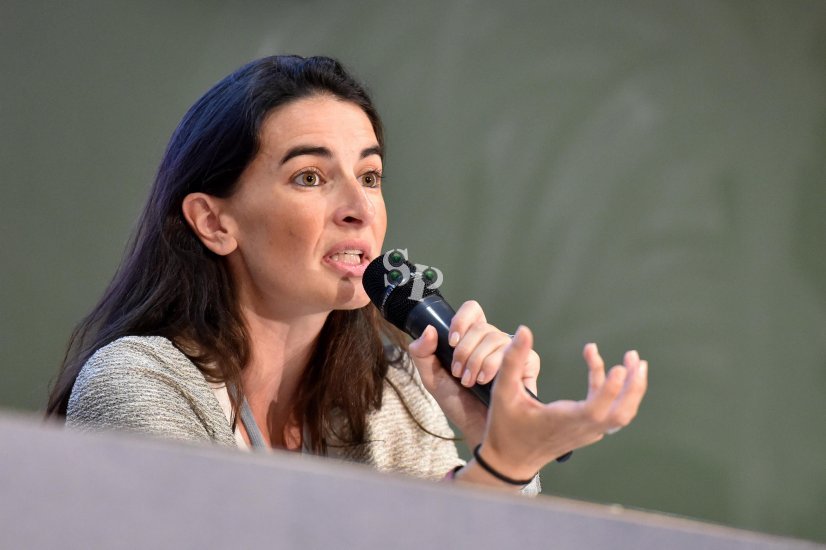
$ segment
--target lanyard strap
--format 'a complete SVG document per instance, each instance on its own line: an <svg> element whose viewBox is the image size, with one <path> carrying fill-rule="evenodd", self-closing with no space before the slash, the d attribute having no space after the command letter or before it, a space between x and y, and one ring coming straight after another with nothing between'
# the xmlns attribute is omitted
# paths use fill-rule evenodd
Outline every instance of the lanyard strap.
<svg viewBox="0 0 826 550"><path fill-rule="evenodd" d="M243 397L240 408L240 418L246 431L252 447L258 449L270 451L271 447L266 443L260 430L256 422L246 397ZM306 453L310 453L309 440L309 435L305 426L302 430L302 439L301 452Z"/></svg>
<svg viewBox="0 0 826 550"><path fill-rule="evenodd" d="M244 397L240 409L240 417L249 438L252 447L258 449L269 449L269 447L264 440L261 432L254 418L246 397Z"/></svg>

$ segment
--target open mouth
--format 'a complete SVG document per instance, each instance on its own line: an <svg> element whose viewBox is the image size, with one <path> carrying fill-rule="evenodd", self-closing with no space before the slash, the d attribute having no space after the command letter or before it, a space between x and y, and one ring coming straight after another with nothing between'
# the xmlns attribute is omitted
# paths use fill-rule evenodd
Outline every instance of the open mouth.
<svg viewBox="0 0 826 550"><path fill-rule="evenodd" d="M354 249L352 250L346 250L335 253L329 256L330 260L337 263L356 266L361 264L364 258L364 251Z"/></svg>

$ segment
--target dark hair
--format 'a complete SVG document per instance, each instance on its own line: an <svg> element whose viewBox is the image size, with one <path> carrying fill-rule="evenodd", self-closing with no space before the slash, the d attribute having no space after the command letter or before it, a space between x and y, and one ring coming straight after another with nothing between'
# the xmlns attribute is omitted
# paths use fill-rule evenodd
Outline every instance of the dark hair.
<svg viewBox="0 0 826 550"><path fill-rule="evenodd" d="M202 192L223 198L232 194L240 175L260 148L260 131L267 114L283 104L317 94L329 94L359 106L369 118L380 146L385 146L381 120L364 88L348 74L338 61L323 57L274 56L253 61L220 81L190 108L170 139L149 197L119 269L97 306L75 329L47 406L47 415L65 416L73 385L83 365L96 350L126 335L160 335L169 339L188 355L210 381L224 381L231 387L240 387L240 375L250 356L248 336L225 260L206 249L185 221L181 202L189 193ZM325 323L300 385L294 411L307 429L312 449L324 453L329 434L353 444L363 442L367 412L380 406L384 379L388 366L382 342L382 333L401 346L402 335L383 321L371 305L357 310L332 312ZM337 408L347 422L348 434L333 433L332 410ZM237 411L238 398L230 392Z"/></svg>

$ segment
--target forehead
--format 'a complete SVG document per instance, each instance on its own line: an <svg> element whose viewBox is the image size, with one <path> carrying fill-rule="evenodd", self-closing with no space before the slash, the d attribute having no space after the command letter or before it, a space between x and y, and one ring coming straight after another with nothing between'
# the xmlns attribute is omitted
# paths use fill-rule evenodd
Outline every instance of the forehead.
<svg viewBox="0 0 826 550"><path fill-rule="evenodd" d="M377 139L371 123L365 112L356 104L328 95L315 95L290 102L275 109L267 115L261 129L261 144L263 149L273 153L286 150L297 145L349 146L359 150L377 145Z"/></svg>

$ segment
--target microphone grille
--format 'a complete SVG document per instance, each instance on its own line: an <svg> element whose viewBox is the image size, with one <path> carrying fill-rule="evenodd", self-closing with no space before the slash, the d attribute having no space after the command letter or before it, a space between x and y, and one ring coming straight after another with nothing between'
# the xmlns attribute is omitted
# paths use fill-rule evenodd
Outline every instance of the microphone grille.
<svg viewBox="0 0 826 550"><path fill-rule="evenodd" d="M403 263L409 271L410 276L404 284L392 285L393 274L386 267L384 263L384 254L370 262L363 275L362 282L365 290L372 302L381 312L386 319L403 331L409 312L418 305L423 298L434 295L441 296L437 289L428 287L421 279L422 275L416 272L415 265L406 260L399 262L398 268ZM386 285L385 280L391 283Z"/></svg>
<svg viewBox="0 0 826 550"><path fill-rule="evenodd" d="M385 282L385 276L388 272L384 264L384 255L381 255L370 262L362 276L362 284L365 290L370 299L377 307L381 308L384 297L386 287ZM416 269L413 265L405 261L409 269Z"/></svg>

